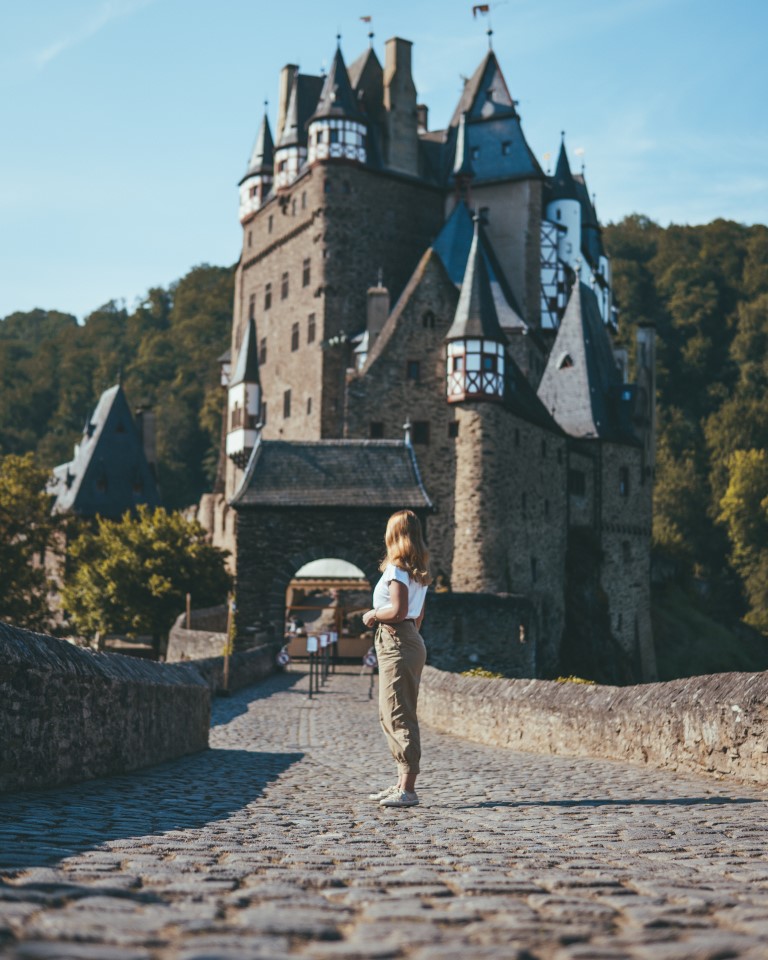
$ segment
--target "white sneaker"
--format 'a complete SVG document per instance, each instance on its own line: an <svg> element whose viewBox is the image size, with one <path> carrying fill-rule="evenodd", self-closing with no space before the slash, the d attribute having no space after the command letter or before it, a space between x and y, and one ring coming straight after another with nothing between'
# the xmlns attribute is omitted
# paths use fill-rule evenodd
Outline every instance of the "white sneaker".
<svg viewBox="0 0 768 960"><path fill-rule="evenodd" d="M395 784L377 793L373 793L369 794L369 799L373 801L379 802L390 796L390 795L398 792L399 788L397 784Z"/></svg>
<svg viewBox="0 0 768 960"><path fill-rule="evenodd" d="M383 807L411 807L419 804L419 800L416 792L402 791L398 789L389 795L381 800L379 805Z"/></svg>

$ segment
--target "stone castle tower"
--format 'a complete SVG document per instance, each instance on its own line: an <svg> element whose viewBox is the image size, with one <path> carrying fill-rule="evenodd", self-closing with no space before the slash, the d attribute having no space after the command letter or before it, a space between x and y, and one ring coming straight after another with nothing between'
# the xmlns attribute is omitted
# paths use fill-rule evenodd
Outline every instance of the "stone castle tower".
<svg viewBox="0 0 768 960"><path fill-rule="evenodd" d="M428 130L428 108L418 102L411 69L412 43L395 37L386 43L383 68L372 47L347 68L338 46L326 77L314 77L289 64L281 72L275 138L265 114L240 191L242 250L236 276L226 415L226 467L223 490L204 499L200 517L236 557L240 628L280 615L280 593L300 557L348 555L364 529L375 541L366 548L378 556L387 512L407 504L423 512L435 571L451 586L453 605L503 599L517 597L529 675L552 675L564 664L619 662L614 678L653 678L655 669L649 610L650 532L654 459L654 331L641 328L634 383L626 382L626 363L611 343L617 324L611 298L610 265L584 177L571 173L564 141L553 177L545 174L525 141L520 116L492 49L469 79L446 129ZM573 646L579 621L603 623L600 644Z"/></svg>

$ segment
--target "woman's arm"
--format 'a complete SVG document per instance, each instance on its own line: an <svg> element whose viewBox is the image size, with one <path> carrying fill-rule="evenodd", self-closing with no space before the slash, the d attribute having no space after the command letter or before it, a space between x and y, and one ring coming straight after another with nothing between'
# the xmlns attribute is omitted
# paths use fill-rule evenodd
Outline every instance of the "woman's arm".
<svg viewBox="0 0 768 960"><path fill-rule="evenodd" d="M400 622L406 618L408 610L408 587L403 583L394 579L389 583L390 603L377 609L373 609L363 614L363 622L370 627L376 622L385 623L395 623Z"/></svg>
<svg viewBox="0 0 768 960"><path fill-rule="evenodd" d="M420 631L424 618L426 600L426 596L421 611L415 621L415 625L418 631Z"/></svg>

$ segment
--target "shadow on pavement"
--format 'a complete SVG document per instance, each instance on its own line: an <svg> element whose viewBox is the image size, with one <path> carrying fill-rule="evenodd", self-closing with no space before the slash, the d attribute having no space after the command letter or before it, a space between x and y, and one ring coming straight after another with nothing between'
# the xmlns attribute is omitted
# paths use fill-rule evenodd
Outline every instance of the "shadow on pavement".
<svg viewBox="0 0 768 960"><path fill-rule="evenodd" d="M287 691L302 679L306 675L302 672L282 672L273 674L261 681L253 685L237 691L229 695L218 696L212 701L211 726L215 727L228 723L236 717L247 712L250 703L265 699L275 694Z"/></svg>
<svg viewBox="0 0 768 960"><path fill-rule="evenodd" d="M0 875L37 866L50 866L67 857L91 850L110 841L170 833L169 843L189 838L174 838L173 831L202 830L216 821L228 818L259 798L270 783L303 757L302 753L255 752L238 749L213 749L141 771L50 790L9 794L0 797ZM243 835L258 825L254 818L243 816Z"/></svg>
<svg viewBox="0 0 768 960"><path fill-rule="evenodd" d="M456 809L547 807L588 807L611 806L670 806L724 805L766 803L768 800L756 798L708 796L704 797L655 798L631 798L623 799L597 798L562 800L492 801L459 805Z"/></svg>

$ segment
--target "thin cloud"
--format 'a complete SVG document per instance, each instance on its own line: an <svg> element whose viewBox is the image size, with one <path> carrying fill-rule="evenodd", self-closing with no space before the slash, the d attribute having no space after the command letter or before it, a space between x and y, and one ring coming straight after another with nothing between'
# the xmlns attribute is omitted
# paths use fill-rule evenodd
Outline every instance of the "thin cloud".
<svg viewBox="0 0 768 960"><path fill-rule="evenodd" d="M41 69L66 51L93 37L112 21L132 15L156 0L105 0L97 11L82 23L79 27L37 53L34 58L36 66Z"/></svg>

